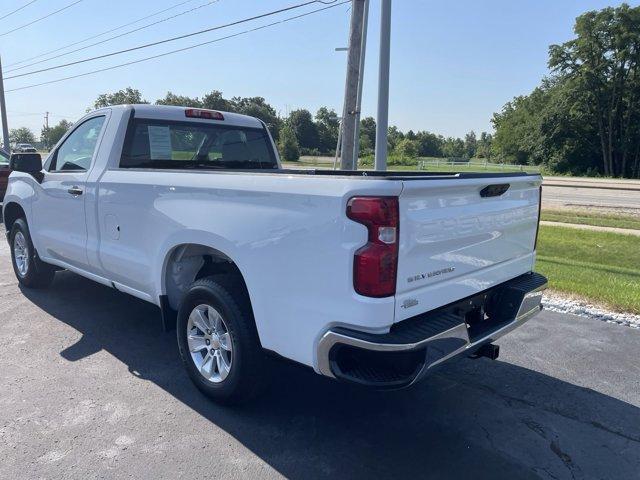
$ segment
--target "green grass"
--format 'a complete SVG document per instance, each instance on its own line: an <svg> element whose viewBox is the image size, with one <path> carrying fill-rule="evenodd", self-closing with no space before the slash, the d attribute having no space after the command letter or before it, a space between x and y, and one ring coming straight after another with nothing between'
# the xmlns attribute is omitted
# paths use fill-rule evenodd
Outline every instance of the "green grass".
<svg viewBox="0 0 640 480"><path fill-rule="evenodd" d="M586 212L570 210L542 210L542 220L546 221L598 226L632 229L640 230L640 218L636 216L612 214L593 212Z"/></svg>
<svg viewBox="0 0 640 480"><path fill-rule="evenodd" d="M485 172L489 173L512 172L522 171L519 165L506 165L503 167L498 167L490 165L486 165L482 162L471 162L467 164L449 165L435 165L430 163L425 169L418 169L418 162L421 160L434 160L433 159L416 159L414 165L398 165L388 164L388 170L393 171L447 172ZM333 161L328 161L327 157L321 157L316 159L309 157L301 157L300 161L294 162L283 162L286 168L311 167L320 168L333 168ZM540 168L534 167L524 166L523 171L531 173L538 173ZM359 170L372 170L373 167L370 161L367 164L359 165Z"/></svg>
<svg viewBox="0 0 640 480"><path fill-rule="evenodd" d="M399 166L390 165L387 169L394 171L411 171L434 172L480 172L493 173L516 172L521 171L519 166L515 165L508 165L504 167L486 166L482 164L471 164L467 165L457 165L453 166L449 165L428 165L425 169L420 169L416 166ZM530 173L539 173L538 169L528 167L524 167L523 171ZM362 167L359 169L370 169L374 168L370 166L368 167Z"/></svg>
<svg viewBox="0 0 640 480"><path fill-rule="evenodd" d="M640 239L635 236L604 232L599 232L551 226L541 226L538 247L538 259L536 269L549 278L550 288L557 291L564 292L588 299L596 303L603 304L615 310L640 314Z"/></svg>

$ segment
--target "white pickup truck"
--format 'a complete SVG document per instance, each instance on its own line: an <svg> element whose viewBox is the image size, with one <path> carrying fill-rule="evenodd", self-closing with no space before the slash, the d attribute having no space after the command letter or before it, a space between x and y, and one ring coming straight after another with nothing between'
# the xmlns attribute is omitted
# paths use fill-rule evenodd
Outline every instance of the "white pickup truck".
<svg viewBox="0 0 640 480"><path fill-rule="evenodd" d="M533 272L539 217L541 176L528 174L363 172L283 169L269 131L260 120L238 114L177 107L130 105L106 108L87 114L64 136L42 164L39 154L14 154L3 211L16 277L25 288L48 286L57 270L65 269L157 305L166 328L176 326L179 350L189 376L202 391L219 402L237 402L252 397L266 378L267 358L274 353L313 368L318 374L382 389L410 386L442 362L460 356L497 356L493 341L538 313L546 278Z"/></svg>

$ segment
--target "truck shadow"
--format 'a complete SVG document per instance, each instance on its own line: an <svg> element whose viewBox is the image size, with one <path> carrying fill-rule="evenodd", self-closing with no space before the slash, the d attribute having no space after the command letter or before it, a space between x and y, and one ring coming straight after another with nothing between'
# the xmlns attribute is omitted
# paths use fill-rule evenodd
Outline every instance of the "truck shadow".
<svg viewBox="0 0 640 480"><path fill-rule="evenodd" d="M50 291L22 290L25 296L44 311L80 332L83 338L60 353L67 361L77 361L104 349L128 366L132 375L150 381L225 431L286 477L306 480L323 477L374 478L408 477L415 478L635 478L640 467L640 408L538 372L499 361L464 360L444 368L413 389L385 393L359 389L322 378L300 367L282 362L275 364L272 386L256 403L239 408L220 407L202 396L189 381L179 361L174 333L161 333L157 308L67 272L60 272Z"/></svg>

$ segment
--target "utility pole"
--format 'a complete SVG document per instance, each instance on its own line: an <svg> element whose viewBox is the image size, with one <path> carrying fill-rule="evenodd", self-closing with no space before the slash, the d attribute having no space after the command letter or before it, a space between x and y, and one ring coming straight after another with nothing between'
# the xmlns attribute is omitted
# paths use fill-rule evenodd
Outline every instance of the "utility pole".
<svg viewBox="0 0 640 480"><path fill-rule="evenodd" d="M350 30L349 48L346 80L342 134L341 165L341 169L346 170L354 170L356 166L354 156L354 146L355 124L357 109L358 86L359 84L362 41L362 34L365 0L352 0L352 12Z"/></svg>
<svg viewBox="0 0 640 480"><path fill-rule="evenodd" d="M356 113L354 140L354 157L355 169L357 169L360 150L359 140L360 134L360 128L361 110L363 89L364 73L366 53L368 26L369 8L370 0L365 0L363 19L362 39L361 54L359 72L360 72L359 79Z"/></svg>
<svg viewBox="0 0 640 480"><path fill-rule="evenodd" d="M4 144L4 148L9 154L11 150L9 138L9 131L8 127L5 97L2 68L1 59L0 60L0 114L2 125L3 140Z"/></svg>
<svg viewBox="0 0 640 480"><path fill-rule="evenodd" d="M41 141L44 140L45 148L49 149L49 137L50 139L49 130L49 112L47 111L44 116L45 122L45 135L47 135L43 138L45 139L41 138Z"/></svg>
<svg viewBox="0 0 640 480"><path fill-rule="evenodd" d="M388 141L388 118L389 96L390 54L391 22L391 0L381 0L381 18L380 39L378 101L375 155L375 170L380 171L385 171L387 167Z"/></svg>

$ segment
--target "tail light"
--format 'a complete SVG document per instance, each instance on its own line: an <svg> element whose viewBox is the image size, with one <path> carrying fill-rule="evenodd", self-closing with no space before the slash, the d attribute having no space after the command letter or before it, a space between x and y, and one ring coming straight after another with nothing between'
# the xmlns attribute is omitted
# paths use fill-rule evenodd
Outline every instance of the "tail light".
<svg viewBox="0 0 640 480"><path fill-rule="evenodd" d="M185 109L185 116L191 118L195 118L217 120L224 120L223 114L217 111L197 109Z"/></svg>
<svg viewBox="0 0 640 480"><path fill-rule="evenodd" d="M352 197L347 204L347 217L366 226L368 231L368 240L366 244L356 251L354 258L354 288L356 292L364 296L373 297L387 297L395 294L397 273L398 255L399 212L398 197Z"/></svg>

